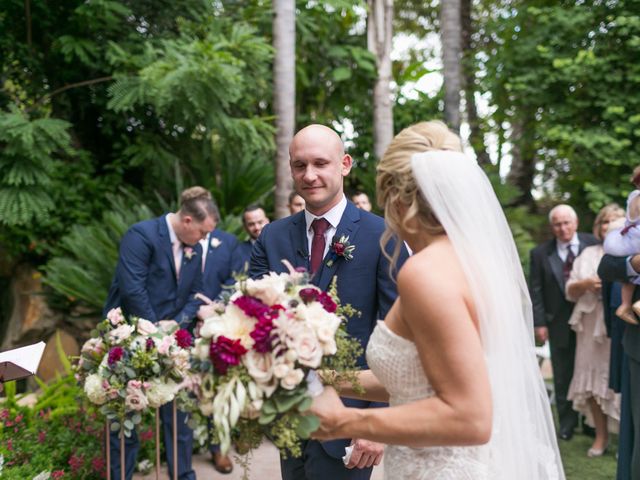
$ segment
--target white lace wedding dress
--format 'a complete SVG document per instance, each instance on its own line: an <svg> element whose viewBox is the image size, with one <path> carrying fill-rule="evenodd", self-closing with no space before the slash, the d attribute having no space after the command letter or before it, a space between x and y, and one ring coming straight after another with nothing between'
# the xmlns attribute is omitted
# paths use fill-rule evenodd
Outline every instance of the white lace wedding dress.
<svg viewBox="0 0 640 480"><path fill-rule="evenodd" d="M497 477L490 474L487 459L487 447L436 447L414 448L397 445L388 445L385 450L384 459L384 472L386 480L397 479L426 480L487 480ZM371 336L366 353L368 366L390 394L390 405L394 406L433 396L434 392L425 375L414 343L392 332L383 321L379 321Z"/></svg>

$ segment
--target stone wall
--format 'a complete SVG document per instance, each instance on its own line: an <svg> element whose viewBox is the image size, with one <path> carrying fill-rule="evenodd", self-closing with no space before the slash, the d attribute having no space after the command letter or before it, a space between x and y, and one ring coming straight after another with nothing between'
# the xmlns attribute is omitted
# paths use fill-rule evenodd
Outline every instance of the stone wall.
<svg viewBox="0 0 640 480"><path fill-rule="evenodd" d="M55 336L59 335L64 352L68 355L79 355L79 343L88 333L92 327L93 320L72 320L59 313L52 310L47 303L47 299L44 292L40 273L28 266L22 266L16 268L9 285L9 297L8 322L4 335L0 343L0 351L43 341L47 343L38 373L39 377L46 381L55 377L57 372L64 372L57 352Z"/></svg>

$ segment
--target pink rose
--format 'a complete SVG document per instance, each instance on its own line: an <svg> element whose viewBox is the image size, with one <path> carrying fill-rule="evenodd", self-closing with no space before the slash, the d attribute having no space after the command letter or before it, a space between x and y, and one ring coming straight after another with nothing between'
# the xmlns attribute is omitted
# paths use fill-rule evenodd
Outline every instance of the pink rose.
<svg viewBox="0 0 640 480"><path fill-rule="evenodd" d="M130 380L127 384L127 390L132 389L141 389L143 384L142 383L141 381L135 380Z"/></svg>
<svg viewBox="0 0 640 480"><path fill-rule="evenodd" d="M312 368L317 368L320 364L322 359L323 353L321 346L313 332L307 329L300 329L293 338L288 339L287 343L290 349L291 347L297 354L299 363Z"/></svg>
<svg viewBox="0 0 640 480"><path fill-rule="evenodd" d="M124 321L124 317L123 315L120 307L116 308L114 308L109 311L107 315L107 318L113 326L115 326Z"/></svg>
<svg viewBox="0 0 640 480"><path fill-rule="evenodd" d="M158 346L158 352L163 355L168 355L168 354L170 350L171 346L175 345L176 341L174 336L172 335L168 335L164 337L163 338Z"/></svg>
<svg viewBox="0 0 640 480"><path fill-rule="evenodd" d="M142 390L137 388L130 388L128 387L126 392L127 392L125 399L125 408L129 410L140 411L138 410L143 410L148 407L148 401Z"/></svg>
<svg viewBox="0 0 640 480"><path fill-rule="evenodd" d="M153 323L147 320L143 319L139 319L137 325L137 332L143 335L150 335L155 333L159 330L158 329Z"/></svg>

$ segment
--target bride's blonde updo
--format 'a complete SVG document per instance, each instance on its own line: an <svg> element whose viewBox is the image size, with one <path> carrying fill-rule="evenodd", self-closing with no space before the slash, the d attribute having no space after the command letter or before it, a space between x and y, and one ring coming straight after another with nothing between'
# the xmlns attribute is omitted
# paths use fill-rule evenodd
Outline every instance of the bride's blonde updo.
<svg viewBox="0 0 640 480"><path fill-rule="evenodd" d="M438 121L419 122L404 129L394 137L377 167L376 187L378 204L384 211L387 228L381 239L382 250L386 255L386 246L392 238L398 238L398 234L402 231L412 234L422 230L434 236L445 232L421 193L414 177L411 166L411 159L414 154L437 150L462 151L461 139L442 122ZM394 268L401 249L401 242L397 240L394 251L390 258L392 269Z"/></svg>

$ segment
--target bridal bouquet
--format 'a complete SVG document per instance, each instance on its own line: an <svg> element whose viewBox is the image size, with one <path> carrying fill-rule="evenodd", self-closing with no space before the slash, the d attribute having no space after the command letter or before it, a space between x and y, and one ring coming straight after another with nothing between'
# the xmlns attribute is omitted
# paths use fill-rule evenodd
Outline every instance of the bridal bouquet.
<svg viewBox="0 0 640 480"><path fill-rule="evenodd" d="M88 341L83 345L76 369L76 377L82 385L89 400L100 407L100 411L111 423L112 432L123 429L125 435L130 436L131 432L142 419L142 411L149 407L156 408L173 400L186 384L190 386L190 351L193 341L191 334L187 331L179 328L177 322L170 320L161 321L155 324L147 320L133 317L127 321L118 307L110 311L106 319L99 323Z"/></svg>
<svg viewBox="0 0 640 480"><path fill-rule="evenodd" d="M271 273L258 280L240 279L225 302L214 305L214 314L205 320L193 347L192 364L200 377L195 389L201 414L208 416L213 415L214 430L222 450L227 452L232 442L247 450L258 446L264 436L268 436L284 454L301 455L298 438L307 438L319 425L318 418L304 413L312 403L309 387L309 371L317 369L330 369L338 372L339 380L355 382L356 361L362 350L359 343L348 336L344 327L345 315L354 315L350 306L340 307L335 292L335 281L329 294L308 283L308 275L290 267L289 274Z"/></svg>

